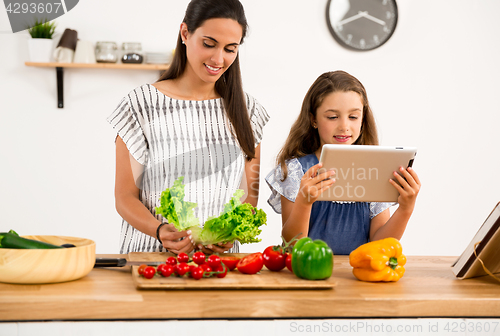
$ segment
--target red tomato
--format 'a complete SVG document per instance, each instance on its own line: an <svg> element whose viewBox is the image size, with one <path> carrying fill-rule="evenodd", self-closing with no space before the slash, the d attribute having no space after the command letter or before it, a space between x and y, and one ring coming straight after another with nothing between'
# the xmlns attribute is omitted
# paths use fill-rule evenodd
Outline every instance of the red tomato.
<svg viewBox="0 0 500 336"><path fill-rule="evenodd" d="M206 263L202 264L198 267L201 267L204 271L208 273L208 272L212 272L212 268Z"/></svg>
<svg viewBox="0 0 500 336"><path fill-rule="evenodd" d="M138 269L138 273L139 275L143 275L144 271L144 269L148 266L144 264L141 264Z"/></svg>
<svg viewBox="0 0 500 336"><path fill-rule="evenodd" d="M264 264L269 270L274 271L278 271L282 270L285 266L286 256L280 246L269 246L264 250L263 254Z"/></svg>
<svg viewBox="0 0 500 336"><path fill-rule="evenodd" d="M199 266L195 265L191 265L193 264L189 265L189 267L188 276L192 278L192 271L197 267Z"/></svg>
<svg viewBox="0 0 500 336"><path fill-rule="evenodd" d="M182 276L186 274L189 270L189 265L186 263L180 263L174 266L174 270L177 275Z"/></svg>
<svg viewBox="0 0 500 336"><path fill-rule="evenodd" d="M207 259L207 264L213 269L214 269L221 265L221 258L217 255L211 254Z"/></svg>
<svg viewBox="0 0 500 336"><path fill-rule="evenodd" d="M292 255L291 253L287 253L286 262L286 267L287 267L289 271L293 273L292 266Z"/></svg>
<svg viewBox="0 0 500 336"><path fill-rule="evenodd" d="M238 262L237 267L238 271L245 274L255 274L261 270L264 264L263 255L260 251L256 253L250 254L244 257Z"/></svg>
<svg viewBox="0 0 500 336"><path fill-rule="evenodd" d="M193 254L193 260L196 264L200 265L205 263L205 254L202 252L197 252Z"/></svg>
<svg viewBox="0 0 500 336"><path fill-rule="evenodd" d="M215 274L217 278L223 278L227 275L228 269L228 267L224 266L225 265L221 264L220 265L212 271L217 272L219 273Z"/></svg>
<svg viewBox="0 0 500 336"><path fill-rule="evenodd" d="M174 273L174 266L165 264L164 265L161 270L161 275L164 277L168 277Z"/></svg>
<svg viewBox="0 0 500 336"><path fill-rule="evenodd" d="M189 256L185 253L182 252L178 254L177 259L180 264L182 262L187 263L189 260Z"/></svg>
<svg viewBox="0 0 500 336"><path fill-rule="evenodd" d="M233 256L221 256L221 262L225 264L227 268L231 271L235 269L238 262L239 262L240 258Z"/></svg>
<svg viewBox="0 0 500 336"><path fill-rule="evenodd" d="M169 256L166 260L166 264L171 265L173 266L177 264L177 260L176 258L171 256L170 258Z"/></svg>
<svg viewBox="0 0 500 336"><path fill-rule="evenodd" d="M151 266L147 266L144 270L143 275L145 278L149 279L153 278L156 273L156 269L155 268Z"/></svg>
<svg viewBox="0 0 500 336"><path fill-rule="evenodd" d="M198 266L199 267L193 267L195 268L191 271L191 275L194 279L198 280L202 278L204 274L204 271L202 267Z"/></svg>
<svg viewBox="0 0 500 336"><path fill-rule="evenodd" d="M156 270L158 274L161 274L164 267L165 266L168 264L161 264L159 265L158 265Z"/></svg>

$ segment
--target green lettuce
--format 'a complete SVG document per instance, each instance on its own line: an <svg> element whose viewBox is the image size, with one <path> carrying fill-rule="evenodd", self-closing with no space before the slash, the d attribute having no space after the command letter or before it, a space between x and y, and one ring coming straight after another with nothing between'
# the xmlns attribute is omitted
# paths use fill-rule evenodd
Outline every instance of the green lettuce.
<svg viewBox="0 0 500 336"><path fill-rule="evenodd" d="M168 223L173 224L178 231L183 231L195 226L199 226L199 220L194 214L194 209L197 205L196 203L184 201L185 191L184 192L185 185L182 183L184 178L183 175L176 180L171 188L168 188L162 192L160 199L160 206L155 209L157 214L160 214L167 219Z"/></svg>
<svg viewBox="0 0 500 336"><path fill-rule="evenodd" d="M244 195L244 191L240 189L236 190L229 202L225 204L224 209L218 217L211 217L207 220L202 229L199 225L199 221L194 215L194 209L198 204L184 201L184 193L183 176L175 181L173 186L162 193L160 201L161 205L155 209L158 213L162 215L180 231L190 229L195 243L200 243L204 245L213 244L221 242L233 242L237 240L242 244L262 241L257 237L261 232L260 226L266 224L267 218L266 214L262 209L257 209L250 204L246 203L241 203L240 199Z"/></svg>

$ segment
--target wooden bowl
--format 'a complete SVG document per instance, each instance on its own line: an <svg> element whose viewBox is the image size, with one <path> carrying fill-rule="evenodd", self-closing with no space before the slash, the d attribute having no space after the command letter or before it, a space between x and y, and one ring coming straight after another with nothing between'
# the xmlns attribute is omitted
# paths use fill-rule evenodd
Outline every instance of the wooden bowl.
<svg viewBox="0 0 500 336"><path fill-rule="evenodd" d="M22 236L26 238L43 241L54 245L71 244L77 246L73 248L53 249L12 249L0 248L0 282L23 284L32 284L55 283L75 280L83 277L91 271L95 263L95 242L91 240L82 238L60 236L39 235L35 236Z"/></svg>

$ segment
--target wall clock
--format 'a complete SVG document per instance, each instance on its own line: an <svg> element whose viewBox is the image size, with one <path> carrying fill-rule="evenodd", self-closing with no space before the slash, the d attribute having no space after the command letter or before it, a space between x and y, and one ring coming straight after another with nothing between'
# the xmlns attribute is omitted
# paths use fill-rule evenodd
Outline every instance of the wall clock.
<svg viewBox="0 0 500 336"><path fill-rule="evenodd" d="M395 0L328 0L326 11L326 18L329 29L335 40L343 46L349 49L359 51L365 51L372 50L381 46L386 43L395 31L398 19L398 8Z"/></svg>

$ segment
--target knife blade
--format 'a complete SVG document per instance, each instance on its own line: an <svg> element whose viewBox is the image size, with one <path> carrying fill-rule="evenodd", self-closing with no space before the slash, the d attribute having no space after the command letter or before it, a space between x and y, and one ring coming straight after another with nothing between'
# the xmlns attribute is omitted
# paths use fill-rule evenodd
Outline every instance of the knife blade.
<svg viewBox="0 0 500 336"><path fill-rule="evenodd" d="M157 266L165 262L157 261L128 261L127 259L123 258L96 258L94 268L105 267L120 267L136 265L138 266L144 264L148 265L149 266Z"/></svg>

